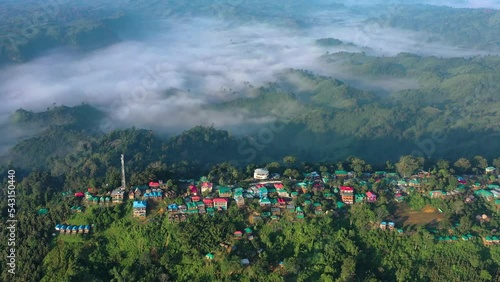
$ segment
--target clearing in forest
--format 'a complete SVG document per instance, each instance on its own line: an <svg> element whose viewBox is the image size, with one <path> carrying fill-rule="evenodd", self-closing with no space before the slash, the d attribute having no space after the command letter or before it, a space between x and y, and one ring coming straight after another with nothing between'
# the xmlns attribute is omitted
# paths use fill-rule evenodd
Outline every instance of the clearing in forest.
<svg viewBox="0 0 500 282"><path fill-rule="evenodd" d="M435 225L440 221L444 219L444 215L435 208L429 205L426 206L420 210L412 210L406 205L400 205L394 219L394 221L405 226L412 225Z"/></svg>

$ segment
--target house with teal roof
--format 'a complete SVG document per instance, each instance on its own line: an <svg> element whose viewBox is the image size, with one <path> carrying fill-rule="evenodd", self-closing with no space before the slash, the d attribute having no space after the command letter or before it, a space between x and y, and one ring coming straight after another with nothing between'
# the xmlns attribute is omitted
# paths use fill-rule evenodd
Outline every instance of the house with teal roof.
<svg viewBox="0 0 500 282"><path fill-rule="evenodd" d="M486 167L485 170L486 173L494 173L496 171L495 167Z"/></svg>
<svg viewBox="0 0 500 282"><path fill-rule="evenodd" d="M264 198L268 196L268 189L266 187L263 187L259 188L259 196L260 198Z"/></svg>
<svg viewBox="0 0 500 282"><path fill-rule="evenodd" d="M289 197L289 194L287 190L282 188L283 189L278 189L277 192L278 196L281 197Z"/></svg>
<svg viewBox="0 0 500 282"><path fill-rule="evenodd" d="M304 214L303 210L299 207L296 207L296 218L299 219L304 219Z"/></svg>
<svg viewBox="0 0 500 282"><path fill-rule="evenodd" d="M133 215L134 217L145 218L146 216L147 205L147 201L143 200L144 201L134 201L133 204Z"/></svg>
<svg viewBox="0 0 500 282"><path fill-rule="evenodd" d="M440 190L433 190L429 192L431 198L437 198L442 197L445 193L444 191Z"/></svg>
<svg viewBox="0 0 500 282"><path fill-rule="evenodd" d="M271 202L269 198L263 198L259 200L259 202L260 206L264 207L265 206L271 206Z"/></svg>
<svg viewBox="0 0 500 282"><path fill-rule="evenodd" d="M232 195L231 189L227 187L219 187L218 191L219 195L219 197L224 198L230 198Z"/></svg>
<svg viewBox="0 0 500 282"><path fill-rule="evenodd" d="M355 203L360 203L364 202L365 198L365 195L363 194L358 193L356 194L355 195Z"/></svg>
<svg viewBox="0 0 500 282"><path fill-rule="evenodd" d="M348 176L348 172L344 170L336 170L335 172L335 176L338 177L346 177Z"/></svg>
<svg viewBox="0 0 500 282"><path fill-rule="evenodd" d="M346 206L345 205L343 202L339 201L338 200L336 204L338 209L340 209Z"/></svg>
<svg viewBox="0 0 500 282"><path fill-rule="evenodd" d="M487 200L491 200L493 197L493 193L490 192L490 191L482 189L475 191L474 194L475 195L479 197L483 198Z"/></svg>
<svg viewBox="0 0 500 282"><path fill-rule="evenodd" d="M408 186L413 187L419 187L421 184L419 180L417 179L413 179L409 181Z"/></svg>
<svg viewBox="0 0 500 282"><path fill-rule="evenodd" d="M496 184L490 184L486 187L489 189L500 189L500 186Z"/></svg>
<svg viewBox="0 0 500 282"><path fill-rule="evenodd" d="M397 180L397 185L400 186L406 186L409 184L404 180L399 180L398 182Z"/></svg>

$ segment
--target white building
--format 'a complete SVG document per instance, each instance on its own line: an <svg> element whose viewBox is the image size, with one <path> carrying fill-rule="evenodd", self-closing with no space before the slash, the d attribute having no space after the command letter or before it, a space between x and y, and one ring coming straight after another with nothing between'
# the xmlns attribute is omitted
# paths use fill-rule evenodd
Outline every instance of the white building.
<svg viewBox="0 0 500 282"><path fill-rule="evenodd" d="M263 168L259 168L254 171L254 178L257 179L268 179L269 175L269 171L267 169Z"/></svg>

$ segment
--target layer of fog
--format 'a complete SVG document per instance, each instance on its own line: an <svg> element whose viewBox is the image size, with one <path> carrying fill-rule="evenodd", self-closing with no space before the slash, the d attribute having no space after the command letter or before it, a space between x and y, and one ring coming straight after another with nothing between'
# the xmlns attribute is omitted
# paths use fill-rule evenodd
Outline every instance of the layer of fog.
<svg viewBox="0 0 500 282"><path fill-rule="evenodd" d="M309 16L314 19L315 26L311 28L286 27L262 23L258 24L240 24L212 18L187 18L154 22L155 29L145 31L142 40L129 40L91 53L77 54L62 50L55 50L47 56L19 65L0 70L0 95L4 102L0 107L0 115L6 115L20 108L41 112L54 103L71 106L85 102L105 110L111 116L102 126L103 130L134 125L138 127L155 129L167 132L175 132L200 124L212 125L241 132L252 126L258 126L273 120L275 115L261 116L239 109L220 110L210 107L215 103L248 95L256 87L277 79L275 74L287 68L308 69L322 75L332 76L355 82L364 89L372 88L393 91L416 86L410 81L388 80L381 82L359 79L355 80L338 65L333 64L324 65L317 59L326 52L354 51L389 56L402 52L442 56L464 56L481 54L481 52L455 48L443 42L425 43L429 35L388 28L382 21L366 25L364 16L343 10L317 12ZM326 48L317 46L314 40L331 37L353 44Z"/></svg>
<svg viewBox="0 0 500 282"><path fill-rule="evenodd" d="M344 1L338 1L346 6L373 5L387 5L391 4L400 5L425 4L428 5L443 6L455 8L483 8L500 9L500 1L496 0L348 0Z"/></svg>

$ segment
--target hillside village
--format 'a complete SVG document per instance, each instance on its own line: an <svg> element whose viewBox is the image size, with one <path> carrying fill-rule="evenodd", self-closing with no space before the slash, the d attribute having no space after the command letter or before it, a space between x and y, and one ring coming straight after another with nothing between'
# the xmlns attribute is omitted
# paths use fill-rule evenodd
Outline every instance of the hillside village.
<svg viewBox="0 0 500 282"><path fill-rule="evenodd" d="M435 186L436 176L425 170L403 178L396 172L379 171L358 173L342 170L315 172L304 172L300 180L282 176L277 173L271 173L265 168L254 169L253 177L240 182L236 185L223 185L214 178L202 177L198 179L180 179L167 181L153 180L144 185L127 187L123 176L122 186L103 195L97 194L97 189L91 188L73 193L65 192L64 196L78 198L80 205L71 207L77 214L92 206L132 205L131 216L145 222L153 221L156 216L166 216L171 223L188 222L192 216L212 216L216 213L224 214L230 209L235 208L247 218L248 228L244 230L234 230L234 239L246 238L252 240L256 234L251 229L263 224L278 221L301 221L316 217L328 216L336 218L349 216L347 211L350 207L360 205L384 205L383 209L376 210L378 221L370 223L370 228L396 232L402 235L411 233L412 224L407 223L400 214L403 207L418 199L428 203L420 214L415 214L422 222L415 220L413 226L422 224L434 235L437 242L452 242L460 240L480 240L487 246L500 243L497 229L487 224L492 216L500 211L500 191L498 169L488 166L482 174L453 176L449 186L439 189ZM443 219L444 208L434 206L457 200L466 205L472 205L479 201L484 202L491 209L476 215L477 222L472 223L470 230L463 230L458 220L448 226L439 224ZM91 224L76 226L60 223L55 229L62 234L88 234ZM397 208L384 212L386 204ZM214 254L208 253L206 259L212 259Z"/></svg>

